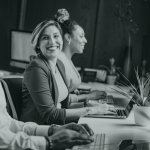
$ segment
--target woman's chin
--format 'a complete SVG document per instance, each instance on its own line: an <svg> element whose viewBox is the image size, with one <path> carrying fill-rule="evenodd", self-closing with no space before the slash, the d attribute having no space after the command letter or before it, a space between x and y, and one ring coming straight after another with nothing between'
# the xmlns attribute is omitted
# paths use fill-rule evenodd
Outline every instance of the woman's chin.
<svg viewBox="0 0 150 150"><path fill-rule="evenodd" d="M84 50L80 50L79 53L80 54L82 54Z"/></svg>

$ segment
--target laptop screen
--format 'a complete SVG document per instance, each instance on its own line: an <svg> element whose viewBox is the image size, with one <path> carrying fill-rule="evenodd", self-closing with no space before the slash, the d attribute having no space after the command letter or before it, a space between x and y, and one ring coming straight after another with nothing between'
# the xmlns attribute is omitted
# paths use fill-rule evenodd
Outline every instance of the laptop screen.
<svg viewBox="0 0 150 150"><path fill-rule="evenodd" d="M132 98L129 103L125 109L125 112L127 116L128 116L131 111L133 107L133 103L134 104L132 100Z"/></svg>

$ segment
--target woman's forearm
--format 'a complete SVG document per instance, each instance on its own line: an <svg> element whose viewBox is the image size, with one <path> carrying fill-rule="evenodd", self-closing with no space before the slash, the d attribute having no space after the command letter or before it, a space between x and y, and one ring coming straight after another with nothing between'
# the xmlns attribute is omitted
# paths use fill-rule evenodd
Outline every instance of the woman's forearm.
<svg viewBox="0 0 150 150"><path fill-rule="evenodd" d="M78 102L83 102L88 99L88 95L86 94L80 94L82 95L78 95Z"/></svg>
<svg viewBox="0 0 150 150"><path fill-rule="evenodd" d="M69 107L70 109L79 108L83 108L84 107L84 103L82 102L78 103L71 103Z"/></svg>
<svg viewBox="0 0 150 150"><path fill-rule="evenodd" d="M83 107L85 108L71 109L66 109L66 119L67 121L71 121L84 116L88 114L87 107Z"/></svg>
<svg viewBox="0 0 150 150"><path fill-rule="evenodd" d="M88 97L88 95L86 94L77 95L75 94L70 94L70 102L73 103L84 102Z"/></svg>

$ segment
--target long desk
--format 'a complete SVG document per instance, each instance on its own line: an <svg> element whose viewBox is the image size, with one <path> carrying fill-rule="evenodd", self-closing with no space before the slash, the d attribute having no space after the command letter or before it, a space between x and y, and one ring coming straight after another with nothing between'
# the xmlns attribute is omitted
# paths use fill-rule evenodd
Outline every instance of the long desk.
<svg viewBox="0 0 150 150"><path fill-rule="evenodd" d="M108 143L118 143L125 139L140 140L145 140L150 141L150 125L149 127L141 126L136 125L134 121L134 116L133 109L127 119L117 119L99 118L88 118L84 117L80 118L79 123L79 124L83 123L87 123L93 130L95 134L105 133ZM110 94L117 98L117 102L115 102L115 107L120 108L122 108L125 103L129 101L123 100L121 99L119 102L119 97L123 98L123 96L119 94L115 93L109 88L111 86L107 85L98 83L83 83L84 85L88 85L92 86L92 90L96 89L101 90L103 90L107 92L107 94ZM125 88L124 90L130 90Z"/></svg>

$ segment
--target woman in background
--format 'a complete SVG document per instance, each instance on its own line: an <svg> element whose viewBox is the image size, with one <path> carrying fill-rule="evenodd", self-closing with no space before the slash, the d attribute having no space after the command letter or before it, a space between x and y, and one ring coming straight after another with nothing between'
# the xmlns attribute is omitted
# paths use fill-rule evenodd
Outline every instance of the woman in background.
<svg viewBox="0 0 150 150"><path fill-rule="evenodd" d="M75 20L71 20L69 16L69 14L66 9L59 9L56 15L55 16L55 20L60 24L63 31L63 42L64 42L62 51L59 55L58 57L63 63L65 67L66 71L66 75L69 85L69 91L72 92L76 91L76 90L81 83L81 79L80 75L74 65L71 59L72 57L75 53L82 54L84 49L84 47L87 42L83 28L80 26L78 24ZM79 94L80 95L75 94L71 94L72 99L71 97L72 102L78 102L86 100L97 100L101 98L105 98L106 96L106 92L102 91L94 90L96 91L90 91L89 93Z"/></svg>
<svg viewBox="0 0 150 150"><path fill-rule="evenodd" d="M31 61L29 65L24 72L23 85L22 87L23 99L22 111L20 119L25 122L31 121L40 124L64 124L71 121L75 120L82 116L89 114L116 114L115 109L111 106L103 104L92 107L87 107L87 105L82 105L83 108L74 109L70 109L70 99L65 73L65 69L63 63L59 60L57 58L62 49L63 43L62 36L62 32L61 28L57 22L52 20L46 20L37 25L33 32L31 39L31 43L34 49L38 55L35 59Z"/></svg>

